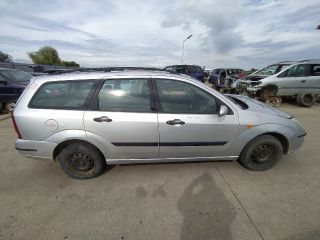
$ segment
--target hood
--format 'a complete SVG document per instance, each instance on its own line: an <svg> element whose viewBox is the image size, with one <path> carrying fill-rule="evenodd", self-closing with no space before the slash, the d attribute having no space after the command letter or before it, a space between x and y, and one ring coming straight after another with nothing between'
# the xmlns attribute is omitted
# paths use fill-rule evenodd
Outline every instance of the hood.
<svg viewBox="0 0 320 240"><path fill-rule="evenodd" d="M276 108L251 98L247 96L239 95L228 95L229 97L237 99L241 101L247 105L247 106L246 110L248 111L261 113L263 114L272 115L289 119L293 118L293 116L283 111L279 110Z"/></svg>
<svg viewBox="0 0 320 240"><path fill-rule="evenodd" d="M250 75L244 78L251 81L258 81L265 78L271 76L269 75Z"/></svg>

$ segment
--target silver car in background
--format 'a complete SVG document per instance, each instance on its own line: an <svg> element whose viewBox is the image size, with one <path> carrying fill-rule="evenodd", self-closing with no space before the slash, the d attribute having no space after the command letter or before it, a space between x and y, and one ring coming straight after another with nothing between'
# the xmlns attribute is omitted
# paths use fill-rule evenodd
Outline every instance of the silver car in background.
<svg viewBox="0 0 320 240"><path fill-rule="evenodd" d="M316 101L317 97L320 96L320 60L303 60L305 61L300 61L293 64L284 68L280 71L271 76L260 79L256 79L248 81L249 86L247 87L247 91L253 96L265 100L269 97L277 96L280 97L294 97L299 105L305 107L309 107L313 105Z"/></svg>
<svg viewBox="0 0 320 240"><path fill-rule="evenodd" d="M191 77L162 70L145 70L107 69L102 71L78 72L33 78L30 84L21 96L13 113L13 121L18 137L15 144L16 149L25 156L30 157L53 159L59 161L62 168L70 177L81 179L96 177L103 172L105 165L114 164L227 160L237 160L248 169L260 171L273 167L283 155L295 151L302 145L306 132L299 122L290 115L245 96L223 95Z"/></svg>

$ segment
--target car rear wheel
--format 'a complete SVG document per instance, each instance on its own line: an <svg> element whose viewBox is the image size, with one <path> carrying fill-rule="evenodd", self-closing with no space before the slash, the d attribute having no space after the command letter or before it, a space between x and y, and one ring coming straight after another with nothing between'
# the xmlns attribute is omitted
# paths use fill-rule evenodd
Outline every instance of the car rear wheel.
<svg viewBox="0 0 320 240"><path fill-rule="evenodd" d="M276 138L270 135L261 135L250 141L245 147L240 155L239 162L245 167L251 170L256 171L262 171L267 170L273 167L281 158L283 154L283 147L280 141Z"/></svg>
<svg viewBox="0 0 320 240"><path fill-rule="evenodd" d="M80 179L88 179L93 178L98 176L102 173L105 168L106 162L102 155L97 149L89 144L81 143L74 143L69 145L58 154L57 159L60 163L61 167L67 175L73 178Z"/></svg>
<svg viewBox="0 0 320 240"><path fill-rule="evenodd" d="M296 98L296 100L299 106L306 107L311 107L316 102L316 98L314 94L308 93L299 93Z"/></svg>

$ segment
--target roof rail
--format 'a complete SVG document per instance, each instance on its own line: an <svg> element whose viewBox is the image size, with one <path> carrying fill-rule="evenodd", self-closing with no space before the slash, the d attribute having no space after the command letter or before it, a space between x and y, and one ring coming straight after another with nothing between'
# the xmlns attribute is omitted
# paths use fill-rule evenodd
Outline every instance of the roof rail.
<svg viewBox="0 0 320 240"><path fill-rule="evenodd" d="M161 71L173 74L177 74L180 75L180 73L175 72L171 70L161 69L162 68L143 67L102 67L100 68L87 68L69 69L63 70L63 69L55 71L49 72L50 75L63 74L63 73L80 72L103 72L122 71L137 70L156 71Z"/></svg>
<svg viewBox="0 0 320 240"><path fill-rule="evenodd" d="M305 62L316 61L320 61L320 59L307 59L299 61L300 62Z"/></svg>
<svg viewBox="0 0 320 240"><path fill-rule="evenodd" d="M292 61L292 63L297 61L286 60L288 61L282 61L277 63L291 63Z"/></svg>

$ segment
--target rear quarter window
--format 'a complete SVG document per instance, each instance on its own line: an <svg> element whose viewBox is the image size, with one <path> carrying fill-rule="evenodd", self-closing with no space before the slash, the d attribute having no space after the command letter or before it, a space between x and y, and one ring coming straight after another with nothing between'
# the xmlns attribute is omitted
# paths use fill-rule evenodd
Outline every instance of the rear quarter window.
<svg viewBox="0 0 320 240"><path fill-rule="evenodd" d="M65 81L49 82L42 85L37 91L32 98L29 104L30 108L58 109L82 109L84 106L89 95L92 90L94 85L94 81L90 81L82 80L80 81L74 80L70 81Z"/></svg>

